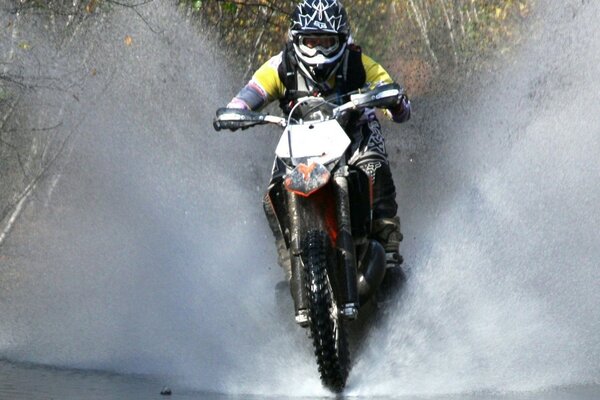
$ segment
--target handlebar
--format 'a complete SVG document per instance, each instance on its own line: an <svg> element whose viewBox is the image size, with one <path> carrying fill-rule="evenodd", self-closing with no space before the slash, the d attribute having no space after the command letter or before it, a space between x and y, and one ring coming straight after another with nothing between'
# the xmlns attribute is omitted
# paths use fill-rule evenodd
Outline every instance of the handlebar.
<svg viewBox="0 0 600 400"><path fill-rule="evenodd" d="M287 123L285 118L242 109L237 109L219 108L216 113L216 117L213 121L213 126L215 130L219 131L223 129L245 129L257 125L270 123L279 125L285 127Z"/></svg>
<svg viewBox="0 0 600 400"><path fill-rule="evenodd" d="M346 111L373 107L388 108L395 106L405 94L404 90L397 84L393 83L379 86L371 90L364 92L359 91L350 95L350 101L333 109L333 117L336 118ZM233 130L240 129L246 129L252 126L266 124L270 123L285 127L289 124L289 120L285 118L242 109L236 109L220 108L217 111L213 124L215 130L229 129ZM315 96L298 99L298 105L304 101L315 100ZM326 99L321 100L326 103Z"/></svg>
<svg viewBox="0 0 600 400"><path fill-rule="evenodd" d="M349 102L338 107L334 112L334 116L337 109L338 114L348 109L373 108L371 107L385 108L389 108L397 105L402 97L406 95L404 90L396 83L379 85L373 89L363 92L359 91L359 93L351 94Z"/></svg>

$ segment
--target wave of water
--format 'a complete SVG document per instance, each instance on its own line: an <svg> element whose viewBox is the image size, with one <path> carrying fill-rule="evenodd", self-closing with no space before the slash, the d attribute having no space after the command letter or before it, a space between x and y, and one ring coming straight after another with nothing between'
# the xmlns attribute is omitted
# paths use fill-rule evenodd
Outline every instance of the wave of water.
<svg viewBox="0 0 600 400"><path fill-rule="evenodd" d="M37 40L48 37L49 45L33 49L37 57L53 57L52 74L64 73L83 63L78 82L66 91L44 90L31 94L29 117L42 121L61 121L63 130L75 132L68 151L53 175L27 209L2 251L0 311L0 357L77 368L171 375L192 388L229 393L323 395L308 340L293 323L291 300L273 289L283 275L276 265L274 246L259 205L278 133L272 129L215 134L210 125L214 110L229 100L241 83L240 77L224 68L228 61L171 5L160 3L143 9L145 22L129 9L115 8L111 21L92 21L72 42L57 45L52 36L38 31ZM373 330L358 353L348 385L351 395L385 395L462 393L483 390L536 390L564 384L598 383L600 368L598 265L600 257L599 226L600 128L598 71L600 46L595 17L600 16L598 5L572 1L561 7L550 5L516 59L443 101L416 101L415 117L399 137L389 134L406 238L403 251L411 271L407 290L397 299L398 308ZM23 16L20 36L44 28ZM412 149L408 162L407 143L414 139L421 144ZM25 66L38 64L24 56Z"/></svg>
<svg viewBox="0 0 600 400"><path fill-rule="evenodd" d="M600 375L599 305L600 215L600 158L600 113L595 111L600 103L599 63L600 35L593 28L600 10L596 4L569 2L566 6L549 5L539 13L529 41L523 45L515 60L443 103L449 107L442 112L442 123L429 124L432 136L443 135L430 149L430 160L423 163L417 187L406 188L405 204L408 264L413 268L406 293L399 300L398 309L372 339L353 372L358 377L350 382L353 394L419 394L538 390L554 386L598 382Z"/></svg>

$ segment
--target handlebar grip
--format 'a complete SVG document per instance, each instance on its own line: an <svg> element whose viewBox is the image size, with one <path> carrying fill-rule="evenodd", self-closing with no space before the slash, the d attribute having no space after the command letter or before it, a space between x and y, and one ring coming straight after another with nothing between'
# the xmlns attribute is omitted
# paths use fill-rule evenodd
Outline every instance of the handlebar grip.
<svg viewBox="0 0 600 400"><path fill-rule="evenodd" d="M213 128L218 132L222 130L223 129L218 118L214 118L213 121Z"/></svg>
<svg viewBox="0 0 600 400"><path fill-rule="evenodd" d="M238 121L225 121L219 120L219 118L218 117L213 120L213 125L214 129L218 132L222 130L227 130L236 131L239 129L245 129L245 127L241 126L240 125Z"/></svg>

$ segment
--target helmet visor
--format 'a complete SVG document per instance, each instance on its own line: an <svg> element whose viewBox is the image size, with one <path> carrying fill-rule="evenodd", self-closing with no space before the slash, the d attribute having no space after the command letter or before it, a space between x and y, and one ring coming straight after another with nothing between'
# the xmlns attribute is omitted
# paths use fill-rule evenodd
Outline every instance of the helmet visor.
<svg viewBox="0 0 600 400"><path fill-rule="evenodd" d="M303 53L309 56L314 56L319 52L326 56L336 52L339 48L340 44L340 40L338 35L300 35L298 45Z"/></svg>

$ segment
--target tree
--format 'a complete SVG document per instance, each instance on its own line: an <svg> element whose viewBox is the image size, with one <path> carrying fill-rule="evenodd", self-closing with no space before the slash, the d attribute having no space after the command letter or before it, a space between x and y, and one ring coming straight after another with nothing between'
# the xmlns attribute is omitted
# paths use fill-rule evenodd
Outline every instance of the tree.
<svg viewBox="0 0 600 400"><path fill-rule="evenodd" d="M393 74L406 77L408 89L426 90L436 78L450 74L464 76L474 70L484 67L487 56L505 52L520 42L521 21L529 15L534 0L392 0L388 1L372 0L345 0L344 4L349 14L354 38L369 54L390 68ZM203 24L209 26L224 48L231 50L242 64L247 75L274 54L278 53L286 39L290 13L298 2L294 0L256 0L252 1L198 0L180 0L190 13L197 14Z"/></svg>

